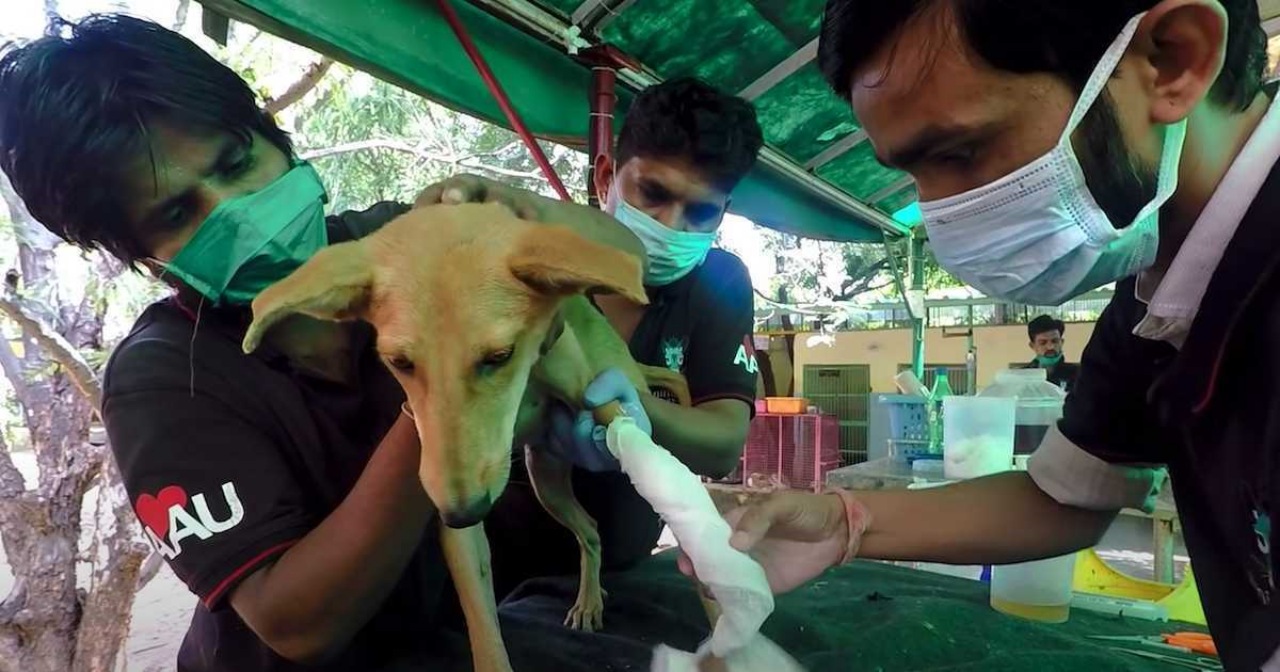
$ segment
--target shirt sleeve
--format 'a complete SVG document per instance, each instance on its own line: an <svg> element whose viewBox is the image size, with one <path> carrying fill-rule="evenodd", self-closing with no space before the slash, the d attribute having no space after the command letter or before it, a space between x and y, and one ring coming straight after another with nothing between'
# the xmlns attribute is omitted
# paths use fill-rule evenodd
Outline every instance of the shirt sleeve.
<svg viewBox="0 0 1280 672"><path fill-rule="evenodd" d="M714 249L707 261L707 278L700 281L691 307L697 317L694 328L690 336L685 373L694 405L721 399L739 399L751 406L753 414L759 369L753 342L754 312L752 283L746 267L735 255Z"/></svg>
<svg viewBox="0 0 1280 672"><path fill-rule="evenodd" d="M1093 510L1115 510L1128 507L1152 511L1166 477L1164 447L1159 439L1158 424L1147 403L1147 391L1156 377L1155 349L1164 345L1144 342L1132 335L1133 316L1127 314L1128 305L1118 298L1103 314L1081 362L1078 378L1065 403L1064 416L1056 428L1050 431L1027 465L1031 476L1044 492L1063 504Z"/></svg>
<svg viewBox="0 0 1280 672"><path fill-rule="evenodd" d="M412 209L409 204L392 201L383 201L376 204L362 211L348 210L330 217L331 243L360 239L378 230L387 223Z"/></svg>
<svg viewBox="0 0 1280 672"><path fill-rule="evenodd" d="M157 340L126 342L109 364L103 415L112 448L134 511L143 527L143 533L188 587L210 608L219 605L240 580L274 560L317 524L281 449L281 441L199 382L216 376L206 368L189 374L192 363L178 346ZM180 377L196 383L175 384Z"/></svg>

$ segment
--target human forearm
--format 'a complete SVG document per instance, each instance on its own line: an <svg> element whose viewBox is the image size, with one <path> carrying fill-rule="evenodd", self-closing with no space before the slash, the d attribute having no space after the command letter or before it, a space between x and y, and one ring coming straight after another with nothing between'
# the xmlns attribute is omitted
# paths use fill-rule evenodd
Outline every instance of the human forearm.
<svg viewBox="0 0 1280 672"><path fill-rule="evenodd" d="M863 537L860 556L873 559L934 561L952 564L1009 563L1060 555L1091 546L1097 542L1115 517L1116 512L1097 512L1061 505L1043 492L1026 472L1012 472L943 487L909 491L905 490L862 491L855 494L871 513L871 526Z"/></svg>
<svg viewBox="0 0 1280 672"><path fill-rule="evenodd" d="M713 401L694 407L684 407L650 396L641 400L652 424L655 442L662 446L698 475L720 478L732 472L739 460L745 443L749 421L749 411L744 402L733 399Z"/></svg>
<svg viewBox="0 0 1280 672"><path fill-rule="evenodd" d="M413 421L402 415L380 443L348 497L319 525L272 564L244 581L230 599L242 617L268 645L287 658L305 661L322 660L341 651L383 603L419 545L428 522L435 511L417 479L420 450Z"/></svg>

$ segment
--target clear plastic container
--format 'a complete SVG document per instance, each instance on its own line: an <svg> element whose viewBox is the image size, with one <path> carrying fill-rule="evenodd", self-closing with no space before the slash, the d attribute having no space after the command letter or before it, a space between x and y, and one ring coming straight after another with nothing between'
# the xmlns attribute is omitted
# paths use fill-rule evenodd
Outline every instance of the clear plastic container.
<svg viewBox="0 0 1280 672"><path fill-rule="evenodd" d="M990 600L991 606L998 611L1014 616L1047 623L1062 623L1068 621L1073 594L1072 589L1076 557L1074 553L1066 556L1012 565L992 567Z"/></svg>
<svg viewBox="0 0 1280 672"><path fill-rule="evenodd" d="M1047 371L1043 369L1008 369L997 373L994 383L982 391L978 397L1011 397L1017 399L1014 451L1016 455L1029 455L1037 449L1050 427L1062 417L1066 393L1060 388L1047 381Z"/></svg>
<svg viewBox="0 0 1280 672"><path fill-rule="evenodd" d="M944 441L943 457L945 477L952 480L976 478L1012 469L1016 404L1015 398L989 397L948 397L943 401Z"/></svg>

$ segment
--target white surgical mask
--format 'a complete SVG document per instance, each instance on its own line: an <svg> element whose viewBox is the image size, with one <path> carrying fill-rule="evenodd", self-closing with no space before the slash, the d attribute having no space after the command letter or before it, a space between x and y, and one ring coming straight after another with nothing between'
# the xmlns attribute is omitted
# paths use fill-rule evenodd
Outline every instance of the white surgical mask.
<svg viewBox="0 0 1280 672"><path fill-rule="evenodd" d="M1179 163L1188 125L1185 119L1166 128L1155 196L1127 227L1117 228L1093 199L1071 142L1071 135L1100 96L1131 41L1143 14L1133 18L1107 51L1084 88L1056 147L1030 164L990 184L956 196L920 204L932 246L940 265L987 295L1035 305L1057 305L1077 295L1140 272L1153 264L1158 250L1158 212L1177 189Z"/></svg>
<svg viewBox="0 0 1280 672"><path fill-rule="evenodd" d="M605 208L616 219L638 237L645 249L648 259L648 269L644 283L650 286L666 286L684 278L704 262L716 239L716 233L710 233L679 231L668 227L625 201L618 192L615 184L611 191Z"/></svg>

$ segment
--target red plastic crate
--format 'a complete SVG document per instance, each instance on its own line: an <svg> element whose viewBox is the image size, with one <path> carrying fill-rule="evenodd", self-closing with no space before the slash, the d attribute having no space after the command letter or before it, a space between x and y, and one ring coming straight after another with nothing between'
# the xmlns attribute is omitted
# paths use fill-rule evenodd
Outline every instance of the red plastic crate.
<svg viewBox="0 0 1280 672"><path fill-rule="evenodd" d="M827 471L839 467L839 427L837 417L828 415L792 415L758 414L751 424L742 462L741 473L742 482L757 486L766 484L796 489L822 490Z"/></svg>

